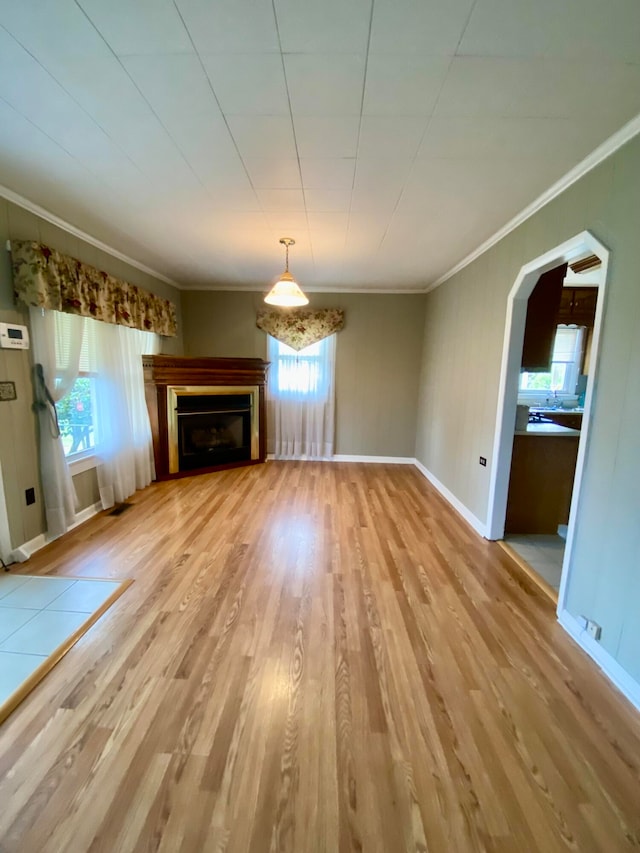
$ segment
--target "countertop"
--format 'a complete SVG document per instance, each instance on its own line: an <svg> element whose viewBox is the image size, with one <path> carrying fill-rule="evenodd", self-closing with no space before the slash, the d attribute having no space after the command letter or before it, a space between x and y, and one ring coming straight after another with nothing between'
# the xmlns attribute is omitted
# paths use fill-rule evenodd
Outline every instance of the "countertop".
<svg viewBox="0 0 640 853"><path fill-rule="evenodd" d="M561 407L553 407L531 406L529 410L533 413L548 414L584 414L584 408L582 407L567 408Z"/></svg>
<svg viewBox="0 0 640 853"><path fill-rule="evenodd" d="M574 437L580 437L580 430L573 429L552 423L529 423L526 430L515 431L515 435L530 436L530 435L539 436Z"/></svg>

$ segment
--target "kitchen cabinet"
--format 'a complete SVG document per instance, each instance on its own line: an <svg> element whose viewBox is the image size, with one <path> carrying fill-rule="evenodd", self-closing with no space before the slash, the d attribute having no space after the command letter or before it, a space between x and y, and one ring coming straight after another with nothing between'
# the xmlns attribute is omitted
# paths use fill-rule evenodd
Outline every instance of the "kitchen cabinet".
<svg viewBox="0 0 640 853"><path fill-rule="evenodd" d="M573 324L593 328L595 321L596 306L598 293L598 287L563 287L556 323L569 325Z"/></svg>
<svg viewBox="0 0 640 853"><path fill-rule="evenodd" d="M542 410L536 410L535 408L531 410L534 412L538 411L545 419L562 426L577 430L581 430L582 420L582 412L562 411L563 410L551 411L546 409Z"/></svg>
<svg viewBox="0 0 640 853"><path fill-rule="evenodd" d="M582 413L559 412L548 412L544 415L549 418L552 422L572 429L580 430L582 423Z"/></svg>
<svg viewBox="0 0 640 853"><path fill-rule="evenodd" d="M505 534L555 534L559 524L567 524L568 520L578 451L579 433L553 424L530 425L526 431L515 435L513 448L505 525Z"/></svg>
<svg viewBox="0 0 640 853"><path fill-rule="evenodd" d="M546 372L550 370L559 312L567 264L563 264L543 274L538 281L528 300L521 367L524 372Z"/></svg>

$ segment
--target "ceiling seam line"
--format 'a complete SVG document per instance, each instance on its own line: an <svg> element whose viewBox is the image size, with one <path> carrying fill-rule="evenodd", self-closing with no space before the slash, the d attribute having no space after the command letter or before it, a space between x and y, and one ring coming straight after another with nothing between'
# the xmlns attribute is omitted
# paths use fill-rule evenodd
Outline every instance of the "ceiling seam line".
<svg viewBox="0 0 640 853"><path fill-rule="evenodd" d="M425 127L418 143L413 157L411 163L410 171L414 166L420 149L429 129L442 93L445 83L455 56L451 56L445 73L441 83L432 109L427 119ZM398 208L406 189L406 179L399 194L388 222L388 224L381 239L380 246L384 243Z"/></svg>
<svg viewBox="0 0 640 853"><path fill-rule="evenodd" d="M298 143L290 96L289 86L286 69L278 19L275 4L275 0L271 0L271 4L273 13L283 74L289 110L289 116L291 124L299 176L304 208L304 213L307 226L307 232L309 236L309 244L314 272L316 266L310 227L309 220L309 214L300 160L300 156Z"/></svg>
<svg viewBox="0 0 640 853"><path fill-rule="evenodd" d="M73 1L102 40L107 48L129 79L134 87L146 103L184 162L187 167L206 194L209 195L208 191L186 157L180 146L179 146L158 114L129 72L119 56L113 49L107 40L80 4L78 0Z"/></svg>
<svg viewBox="0 0 640 853"><path fill-rule="evenodd" d="M466 34L468 28L472 17L478 2L478 0L474 0L471 7L469 11L461 32L453 54L454 56L458 56L458 51Z"/></svg>
<svg viewBox="0 0 640 853"><path fill-rule="evenodd" d="M173 4L176 11L181 20L199 63L202 70L207 80L207 83L217 105L230 138L232 142L247 178L264 215L257 192L250 174L247 168L234 136L229 125L212 82L206 69L203 63L199 52L194 42L189 29L175 0L173 0Z"/></svg>
<svg viewBox="0 0 640 853"><path fill-rule="evenodd" d="M365 52L365 62L360 110L356 143L354 168L347 221L347 227L345 237L345 251L346 249L346 244L350 230L353 202L353 194L355 190L356 178L358 167L358 160L360 141L362 122L366 90L368 68L372 29L375 6L375 0L371 0L367 41ZM378 245L378 250L383 242L382 241Z"/></svg>
<svg viewBox="0 0 640 853"><path fill-rule="evenodd" d="M14 34L0 24L0 26L8 35L42 70L47 76L51 78L89 120L93 124L111 141L141 175L144 174L128 154L111 136L106 130L84 107L67 89ZM54 142L57 141L33 122L30 122ZM63 150L68 151L59 143L55 143L59 145ZM94 174L87 166L87 170L93 175ZM78 159L69 152L68 152L74 159ZM21 116L20 110L16 110ZM6 103L10 104L4 97Z"/></svg>
<svg viewBox="0 0 640 853"><path fill-rule="evenodd" d="M426 124L415 151L410 170L414 167L418 154L432 122L443 92L445 84L460 45L468 28L473 12L477 4L478 0L474 0L461 31L459 38L453 53L449 58L449 62L445 73L443 77ZM386 238L403 196L406 188L406 180L397 199L380 243L381 247ZM428 284L423 286L428 288Z"/></svg>

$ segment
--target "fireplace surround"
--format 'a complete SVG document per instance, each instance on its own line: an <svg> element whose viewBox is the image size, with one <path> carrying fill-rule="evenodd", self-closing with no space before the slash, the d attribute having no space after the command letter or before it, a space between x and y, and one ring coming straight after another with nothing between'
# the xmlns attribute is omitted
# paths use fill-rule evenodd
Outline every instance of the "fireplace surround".
<svg viewBox="0 0 640 853"><path fill-rule="evenodd" d="M265 383L269 363L260 359L242 358L195 358L171 356L143 356L145 395L151 423L157 480L161 480L228 468L265 462L266 456Z"/></svg>

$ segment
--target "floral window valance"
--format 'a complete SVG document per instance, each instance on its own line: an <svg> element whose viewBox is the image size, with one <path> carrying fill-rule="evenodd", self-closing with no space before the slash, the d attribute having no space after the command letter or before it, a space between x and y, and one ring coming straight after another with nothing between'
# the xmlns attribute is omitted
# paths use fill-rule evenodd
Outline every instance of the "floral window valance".
<svg viewBox="0 0 640 853"><path fill-rule="evenodd" d="M284 312L263 310L258 312L256 326L273 337L297 351L301 350L329 336L342 329L344 325L344 311L340 309L322 309L314 311L301 309Z"/></svg>
<svg viewBox="0 0 640 853"><path fill-rule="evenodd" d="M106 322L154 332L166 336L176 336L176 312L174 304L151 293L119 279L37 242L11 240L15 298L24 305L86 316Z"/></svg>

